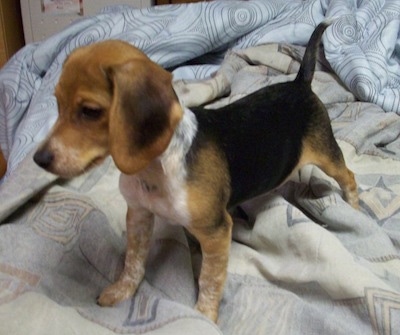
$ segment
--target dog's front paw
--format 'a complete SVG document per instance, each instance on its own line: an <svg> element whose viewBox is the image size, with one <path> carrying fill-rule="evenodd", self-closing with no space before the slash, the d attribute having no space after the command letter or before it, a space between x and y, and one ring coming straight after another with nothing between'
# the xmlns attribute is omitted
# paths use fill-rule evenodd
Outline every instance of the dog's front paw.
<svg viewBox="0 0 400 335"><path fill-rule="evenodd" d="M107 307L113 306L133 296L135 292L137 287L131 283L129 283L122 281L118 281L104 289L100 295L97 300L97 304L104 307L109 306Z"/></svg>

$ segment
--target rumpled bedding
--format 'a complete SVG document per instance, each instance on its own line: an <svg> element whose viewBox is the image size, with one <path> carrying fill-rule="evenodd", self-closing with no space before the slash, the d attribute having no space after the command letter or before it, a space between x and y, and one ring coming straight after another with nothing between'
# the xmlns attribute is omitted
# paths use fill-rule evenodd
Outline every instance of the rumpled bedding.
<svg viewBox="0 0 400 335"><path fill-rule="evenodd" d="M224 1L155 7L140 10L127 7L109 7L97 16L83 19L46 41L26 46L0 72L0 145L8 161L8 171L0 186L0 334L252 334L400 334L400 38L400 3L396 0L368 0L353 2L338 0L295 1L291 0L255 1ZM210 108L224 105L263 86L293 79L311 32L324 19L334 20L325 35L312 88L327 106L334 132L348 165L355 173L359 188L361 209L356 211L343 201L338 185L314 166L304 167L295 178L274 192L243 204L241 208L249 219L236 216L226 285L217 325L193 310L197 292L196 282L201 258L196 246L181 228L157 220L145 279L134 297L113 308L101 308L94 303L102 289L117 278L122 268L125 247L124 228L126 206L118 190L118 173L111 159L89 173L68 181L60 180L35 166L32 155L39 142L45 137L57 117L57 107L53 92L65 57L76 47L107 39L124 39L142 49L155 61L174 72L175 88L185 106L206 105Z"/></svg>

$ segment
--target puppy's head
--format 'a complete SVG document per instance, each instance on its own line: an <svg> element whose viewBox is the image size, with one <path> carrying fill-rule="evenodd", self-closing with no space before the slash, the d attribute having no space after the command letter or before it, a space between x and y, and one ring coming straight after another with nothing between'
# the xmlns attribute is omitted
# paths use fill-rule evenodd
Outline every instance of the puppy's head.
<svg viewBox="0 0 400 335"><path fill-rule="evenodd" d="M106 41L75 50L66 60L58 83L55 90L59 112L58 118L50 134L34 155L34 160L38 165L55 174L65 177L73 177L102 162L106 156L110 154L121 171L127 174L133 174L144 168L166 149L173 135L175 128L182 116L182 110L171 85L172 75L153 62L143 53L129 44L119 41Z"/></svg>

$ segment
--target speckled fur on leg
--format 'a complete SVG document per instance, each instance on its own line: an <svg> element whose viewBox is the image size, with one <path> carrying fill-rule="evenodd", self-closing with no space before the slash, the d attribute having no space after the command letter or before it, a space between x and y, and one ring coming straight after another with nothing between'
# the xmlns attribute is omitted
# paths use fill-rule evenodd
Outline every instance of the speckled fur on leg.
<svg viewBox="0 0 400 335"><path fill-rule="evenodd" d="M199 240L202 251L202 264L199 282L199 293L197 302L195 308L215 322L217 321L220 301L222 297L227 274L227 268L231 242L232 224L232 220L229 214L225 211L223 218L223 222L219 224L217 228L191 229L190 232Z"/></svg>
<svg viewBox="0 0 400 335"><path fill-rule="evenodd" d="M144 276L145 270L145 264L148 254L153 227L154 218L153 214L143 209L134 209L128 208L127 219L127 249L125 259L125 267L119 279L113 284L105 288L98 299L98 304L102 306L113 306L122 301L134 295L138 287Z"/></svg>

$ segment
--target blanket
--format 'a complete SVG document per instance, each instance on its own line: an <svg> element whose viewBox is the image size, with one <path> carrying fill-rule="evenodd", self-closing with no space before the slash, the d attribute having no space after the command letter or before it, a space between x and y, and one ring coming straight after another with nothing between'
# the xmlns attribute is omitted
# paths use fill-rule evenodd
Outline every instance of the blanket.
<svg viewBox="0 0 400 335"><path fill-rule="evenodd" d="M8 170L0 188L0 334L312 334L398 334L400 323L400 207L399 24L400 6L397 1L375 0L352 2L338 0L282 1L225 1L156 7L140 10L124 7L113 7L94 17L83 19L46 41L26 46L0 72L0 144L8 160ZM145 279L134 297L113 308L101 308L95 304L96 297L104 287L115 280L122 269L125 246L124 221L126 206L118 190L118 172L111 159L87 174L68 181L60 180L35 166L31 157L39 142L46 136L58 113L53 92L64 59L75 47L110 38L127 40L145 51L153 60L174 71L176 91L187 106L207 104L209 108L224 105L262 86L293 79L312 30L322 19L335 17L335 21L326 32L313 87L328 109L335 135L350 168L356 173L362 209L355 211L342 199L339 187L316 167L306 167L291 181L276 191L243 204L248 220L235 216L227 280L217 325L212 323L194 310L201 255L183 229L157 220Z"/></svg>

